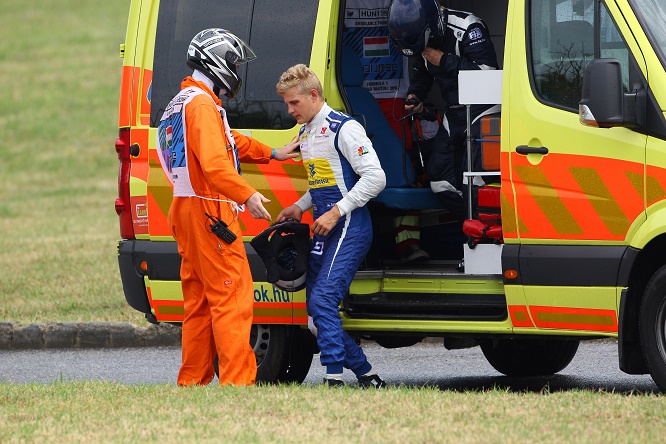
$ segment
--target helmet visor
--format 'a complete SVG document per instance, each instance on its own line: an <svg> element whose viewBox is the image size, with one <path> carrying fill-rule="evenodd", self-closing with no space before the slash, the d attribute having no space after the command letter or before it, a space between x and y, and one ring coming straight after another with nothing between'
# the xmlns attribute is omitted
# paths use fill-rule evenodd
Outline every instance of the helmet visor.
<svg viewBox="0 0 666 444"><path fill-rule="evenodd" d="M431 32L429 27L425 27L420 33L415 35L405 34L391 35L391 38L396 47L406 56L411 57L419 56L427 46L430 39L432 37Z"/></svg>
<svg viewBox="0 0 666 444"><path fill-rule="evenodd" d="M256 59L256 56L253 50L243 40L239 38L234 36L235 38L234 50L227 51L225 55L225 59L229 64L239 65Z"/></svg>

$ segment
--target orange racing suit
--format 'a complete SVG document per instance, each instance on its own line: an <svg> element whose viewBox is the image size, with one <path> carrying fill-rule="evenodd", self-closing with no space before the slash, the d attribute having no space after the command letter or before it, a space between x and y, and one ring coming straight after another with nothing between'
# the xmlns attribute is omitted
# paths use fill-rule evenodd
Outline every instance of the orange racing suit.
<svg viewBox="0 0 666 444"><path fill-rule="evenodd" d="M180 97L180 105L165 125L159 125L158 136L162 152L168 152L169 171L174 185L174 196L169 213L169 222L182 259L181 276L185 315L182 327L182 362L177 381L179 385L209 384L214 376L213 358L218 355L219 384L250 385L255 383L257 369L255 356L249 342L253 311L253 283L238 218L238 204L244 203L255 191L239 173L239 161L255 163L269 163L273 148L227 128L226 120L220 116L221 102L206 84L187 76L181 84L181 93L172 100L170 107ZM237 238L230 244L217 237L210 229L211 222L206 213L225 222ZM165 144L178 149L163 150ZM233 148L235 142L237 154Z"/></svg>

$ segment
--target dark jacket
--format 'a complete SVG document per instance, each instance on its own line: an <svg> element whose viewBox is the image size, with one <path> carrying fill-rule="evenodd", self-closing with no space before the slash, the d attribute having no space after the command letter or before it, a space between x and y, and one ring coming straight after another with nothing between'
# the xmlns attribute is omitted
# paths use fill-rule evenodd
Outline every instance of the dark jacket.
<svg viewBox="0 0 666 444"><path fill-rule="evenodd" d="M453 114L465 117L464 106L459 105L458 92L458 71L463 70L498 69L498 65L494 46L490 38L489 32L484 22L471 13L443 8L444 20L447 25L444 36L432 39L428 46L444 51L439 67L426 62L422 56L417 56L410 78L410 86L407 94L415 94L421 101L425 100L434 80L437 82L446 106L444 110L450 118ZM473 110L473 115L477 115L491 106L489 105L474 105Z"/></svg>

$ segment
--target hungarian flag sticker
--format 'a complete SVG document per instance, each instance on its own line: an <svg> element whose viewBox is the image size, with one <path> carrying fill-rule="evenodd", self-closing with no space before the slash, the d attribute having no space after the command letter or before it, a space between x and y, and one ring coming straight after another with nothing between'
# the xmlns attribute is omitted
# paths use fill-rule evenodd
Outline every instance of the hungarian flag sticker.
<svg viewBox="0 0 666 444"><path fill-rule="evenodd" d="M386 57L390 55L389 48L389 40L388 36L381 36L377 37L363 37L363 57L367 58L378 57Z"/></svg>

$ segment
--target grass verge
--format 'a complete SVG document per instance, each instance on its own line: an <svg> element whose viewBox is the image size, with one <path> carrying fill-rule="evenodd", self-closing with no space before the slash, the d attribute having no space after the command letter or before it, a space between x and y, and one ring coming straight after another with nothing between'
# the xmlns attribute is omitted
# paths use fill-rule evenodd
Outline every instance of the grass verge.
<svg viewBox="0 0 666 444"><path fill-rule="evenodd" d="M119 44L124 41L130 0L106 2L81 2L74 0L37 0L28 3L17 0L4 0L0 19L0 82L6 86L0 105L0 143L3 160L0 166L0 319L22 323L54 321L126 321L138 324L145 323L142 316L126 304L121 287L116 256L116 242L119 236L114 206L117 189L117 159L114 147L117 130L119 90L122 61L119 57Z"/></svg>
<svg viewBox="0 0 666 444"><path fill-rule="evenodd" d="M381 391L366 391L352 388L334 389L300 386L222 387L128 386L98 382L56 383L49 385L0 385L0 432L3 442L200 442L212 440L219 442L281 442L474 443L485 442L546 443L553 442L602 443L661 442L666 431L666 411L663 397L654 395L638 396L603 392L575 391L538 394L526 394L495 390L463 393L442 391L432 388L393 388Z"/></svg>

